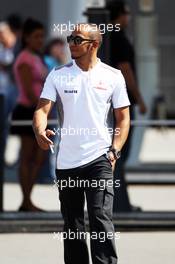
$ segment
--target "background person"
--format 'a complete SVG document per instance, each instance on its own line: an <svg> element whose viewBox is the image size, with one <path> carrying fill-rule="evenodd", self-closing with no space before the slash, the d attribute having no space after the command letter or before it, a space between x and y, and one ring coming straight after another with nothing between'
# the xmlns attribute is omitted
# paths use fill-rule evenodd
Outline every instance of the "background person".
<svg viewBox="0 0 175 264"><path fill-rule="evenodd" d="M17 90L14 84L14 82L12 72L12 68L15 58L15 56L13 50L16 43L16 37L14 33L11 30L9 26L6 22L0 22L0 93L4 95L5 105L4 114L5 112L5 119L7 120L13 109L15 105L17 96Z"/></svg>
<svg viewBox="0 0 175 264"><path fill-rule="evenodd" d="M141 114L146 114L146 107L139 88L137 81L134 47L129 40L125 32L130 20L130 11L128 6L125 2L121 1L114 1L108 3L107 7L110 12L110 16L112 24L120 24L120 31L118 32L114 30L111 33L111 66L120 69L126 81L128 95L131 103L130 110L130 115L132 121L135 117L134 112L134 107L137 105ZM120 187L116 189L116 203L114 203L115 211L140 211L140 208L130 204L125 176L125 165L130 153L131 143L133 132L133 128L131 126L128 138L124 147L123 147L121 159L117 163L117 167L115 173L115 177L120 178Z"/></svg>
<svg viewBox="0 0 175 264"><path fill-rule="evenodd" d="M22 33L23 21L20 15L18 14L13 13L11 14L6 18L6 22L7 22L11 30L14 34L16 38L16 42L13 48L13 52L15 57L15 59L21 50L22 46L21 47L22 43L21 41Z"/></svg>
<svg viewBox="0 0 175 264"><path fill-rule="evenodd" d="M47 67L49 72L55 67L58 67L66 63L66 62L65 41L61 38L54 38L50 40L47 42L44 53L44 61ZM50 171L51 177L53 178L57 177L55 175L55 165L56 153L54 153L48 152L48 157L44 167L45 171L51 170ZM59 115L62 113L59 113L59 101L58 104L53 106L51 113L49 114L49 118L55 120L59 120ZM60 138L59 136L58 136L54 138L54 145L56 146L59 144ZM50 130L55 128L56 130L60 127L59 123L57 128L56 123L55 125L51 125L49 126Z"/></svg>
<svg viewBox="0 0 175 264"><path fill-rule="evenodd" d="M63 39L59 38L53 38L55 39L51 39L47 44L45 48L44 57L45 64L47 65L49 71L51 71L54 67L59 66L65 64L66 60L65 47L65 43Z"/></svg>
<svg viewBox="0 0 175 264"><path fill-rule="evenodd" d="M17 85L19 89L19 93L18 104L15 109L13 115L12 119L17 120L32 120L34 111L38 101L41 91L43 84L47 74L47 70L45 66L41 57L41 52L43 47L44 41L44 26L39 22L35 20L31 19L27 19L25 23L24 23L22 39L23 43L23 49L18 56L15 63L14 68L14 73ZM34 184L36 180L41 166L44 160L45 154L38 146L31 126L13 126L11 129L11 133L20 135L21 139L21 151L20 156L19 175L20 183L23 195L23 200L21 205L19 209L21 211L38 211L39 209L32 203L31 198L31 192Z"/></svg>

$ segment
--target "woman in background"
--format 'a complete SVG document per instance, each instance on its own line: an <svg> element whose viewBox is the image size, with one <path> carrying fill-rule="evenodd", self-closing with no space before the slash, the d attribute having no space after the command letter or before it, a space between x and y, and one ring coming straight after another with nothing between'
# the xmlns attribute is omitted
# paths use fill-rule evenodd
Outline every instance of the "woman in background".
<svg viewBox="0 0 175 264"><path fill-rule="evenodd" d="M32 120L34 111L36 107L41 91L43 84L47 74L47 70L41 58L40 54L43 47L44 41L44 27L41 23L37 21L32 19L28 19L24 24L22 38L22 42L23 48L18 56L14 65L14 73L17 85L19 89L19 93L18 104L13 114L13 120ZM45 154L37 145L31 125L29 126L20 126L12 127L12 133L20 135L21 139L21 151L20 158L19 175L20 183L23 195L23 200L21 205L18 211L40 211L40 209L33 204L31 200L31 194L32 188L35 182L42 164L44 163Z"/></svg>

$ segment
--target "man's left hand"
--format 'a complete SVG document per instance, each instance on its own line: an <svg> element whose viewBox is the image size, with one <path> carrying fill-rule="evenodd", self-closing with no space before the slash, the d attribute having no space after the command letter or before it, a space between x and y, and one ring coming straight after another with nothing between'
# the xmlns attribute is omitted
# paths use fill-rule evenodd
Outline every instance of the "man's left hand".
<svg viewBox="0 0 175 264"><path fill-rule="evenodd" d="M114 155L112 151L110 151L108 155L109 155L109 160L112 166L112 171L114 172L116 162L116 158L115 160Z"/></svg>

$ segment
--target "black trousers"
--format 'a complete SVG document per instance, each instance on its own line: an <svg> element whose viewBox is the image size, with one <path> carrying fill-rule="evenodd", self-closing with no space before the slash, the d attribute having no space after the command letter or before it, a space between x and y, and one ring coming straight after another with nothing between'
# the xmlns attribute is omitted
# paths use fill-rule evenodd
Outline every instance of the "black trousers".
<svg viewBox="0 0 175 264"><path fill-rule="evenodd" d="M71 169L60 169L56 170L57 181L59 192L59 198L61 205L61 211L64 221L64 232L67 234L71 232L77 235L72 238L68 235L64 241L64 258L65 264L89 264L89 258L85 235L83 238L80 234L86 234L84 212L85 196L87 201L87 207L89 219L91 255L93 264L117 264L117 255L115 245L115 233L112 221L112 215L114 192L113 187L110 182L113 181L113 174L111 165L105 154L89 163L79 167ZM70 184L70 180L74 180L73 185ZM60 186L64 181L64 188Z"/></svg>

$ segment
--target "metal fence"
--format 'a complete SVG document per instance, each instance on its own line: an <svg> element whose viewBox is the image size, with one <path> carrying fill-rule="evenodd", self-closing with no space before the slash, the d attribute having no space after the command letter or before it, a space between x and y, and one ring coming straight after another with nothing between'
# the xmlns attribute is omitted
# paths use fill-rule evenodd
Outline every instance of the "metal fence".
<svg viewBox="0 0 175 264"><path fill-rule="evenodd" d="M4 130L7 120L4 119L3 114L3 98L4 97L0 96L0 105L1 109L0 122L0 211L3 211L3 193L4 173L4 153L5 147L4 134ZM174 127L175 125L175 120L131 120L131 124L132 126L141 127L151 127L149 126L156 127ZM23 125L24 126L31 126L32 124L32 120L26 120L16 121L15 120L11 122L11 125L19 126ZM52 125L56 125L58 124L58 120L50 120L49 119L48 124Z"/></svg>

